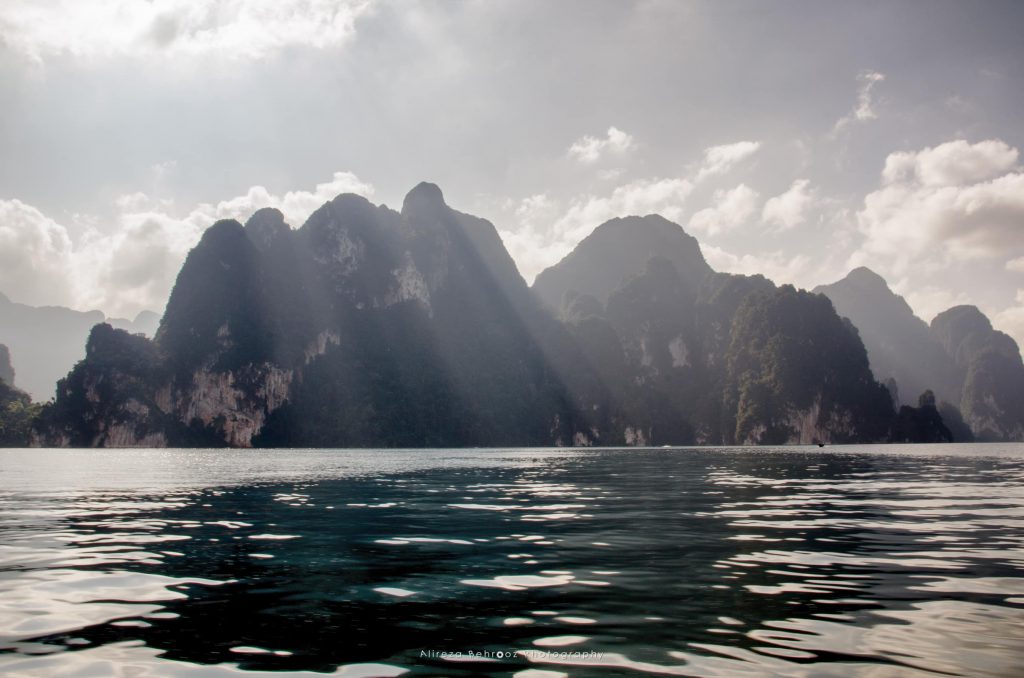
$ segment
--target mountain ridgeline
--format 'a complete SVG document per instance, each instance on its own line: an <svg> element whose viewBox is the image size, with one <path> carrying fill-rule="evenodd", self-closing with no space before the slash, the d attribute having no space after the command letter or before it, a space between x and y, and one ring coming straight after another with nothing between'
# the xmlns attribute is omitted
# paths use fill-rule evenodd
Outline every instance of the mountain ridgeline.
<svg viewBox="0 0 1024 678"><path fill-rule="evenodd" d="M0 292L0 342L10 348L10 360L18 374L19 386L36 400L45 401L54 397L54 384L84 357L86 340L92 327L105 322L120 329L153 336L160 318L152 311L143 311L132 320L120 318L108 318L100 311L79 311L57 306L36 307L14 302Z"/></svg>
<svg viewBox="0 0 1024 678"><path fill-rule="evenodd" d="M825 296L771 283L763 277L715 273L704 260L698 244L677 225L656 216L615 219L597 228L569 255L527 287L490 222L450 209L436 185L420 184L407 195L400 212L346 193L323 205L297 230L275 209L258 210L245 224L222 220L209 228L184 263L153 340L99 323L90 331L84 358L58 385L56 398L35 421L33 444L62 446L417 447L569 445L763 444L951 439L941 407L962 406L963 398L936 406L931 399L897 411L891 389L877 381L858 331ZM957 354L947 385L916 382L945 394L962 374L971 384L971 402L990 405L992 389L1010 398L1012 382L998 381L1012 348L987 334L977 320L957 315L934 332L942 355ZM1003 426L999 406L985 411L986 425ZM957 425L968 430L983 421L967 417Z"/></svg>
<svg viewBox="0 0 1024 678"><path fill-rule="evenodd" d="M935 407L955 440L1018 441L1024 439L1024 369L1019 348L1011 337L993 328L987 317L975 306L956 306L941 313L933 319L930 326L916 316L903 298L892 292L882 278L868 269L859 267L842 280L814 289L831 299L838 312L850 319L860 331L876 378L888 385L897 403L906 400L913 402L926 393L939 404Z"/></svg>

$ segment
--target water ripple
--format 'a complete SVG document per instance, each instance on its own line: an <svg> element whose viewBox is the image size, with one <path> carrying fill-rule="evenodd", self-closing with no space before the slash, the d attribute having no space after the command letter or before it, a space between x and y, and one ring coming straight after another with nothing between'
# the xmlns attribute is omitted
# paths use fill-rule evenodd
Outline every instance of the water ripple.
<svg viewBox="0 0 1024 678"><path fill-rule="evenodd" d="M0 671L8 675L134 675L203 676L296 673L366 676L487 674L529 677L640 674L696 676L1014 676L1024 658L1024 445L753 450L565 450L301 452L155 451L106 452L20 451L0 453Z"/></svg>

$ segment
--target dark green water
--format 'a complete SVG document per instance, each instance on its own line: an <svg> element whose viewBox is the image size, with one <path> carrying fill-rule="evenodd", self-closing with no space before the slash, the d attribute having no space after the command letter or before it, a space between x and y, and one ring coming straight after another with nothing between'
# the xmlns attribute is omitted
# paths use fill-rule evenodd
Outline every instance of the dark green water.
<svg viewBox="0 0 1024 678"><path fill-rule="evenodd" d="M1019 676L1024 666L1024 445L760 449L415 451L0 451L0 674L34 676L219 676L263 672L321 672L347 676L468 675L562 676L566 675L799 676Z"/></svg>

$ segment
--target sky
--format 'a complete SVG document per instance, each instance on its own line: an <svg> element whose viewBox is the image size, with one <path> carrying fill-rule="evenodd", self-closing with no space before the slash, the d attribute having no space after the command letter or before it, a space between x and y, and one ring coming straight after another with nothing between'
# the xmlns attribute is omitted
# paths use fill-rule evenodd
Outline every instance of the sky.
<svg viewBox="0 0 1024 678"><path fill-rule="evenodd" d="M184 257L205 228L221 217L246 218L257 208L276 205L297 228L318 205L345 191L396 207L410 188L424 179L440 185L450 206L492 220L528 283L607 218L659 212L696 236L715 270L758 274L806 288L838 279L863 264L883 275L925 321L953 304L972 303L1024 345L1024 39L1024 3L991 1L737 2L268 0L3 0L0 9L0 291L19 303L67 306L129 317L144 309L161 311Z"/></svg>

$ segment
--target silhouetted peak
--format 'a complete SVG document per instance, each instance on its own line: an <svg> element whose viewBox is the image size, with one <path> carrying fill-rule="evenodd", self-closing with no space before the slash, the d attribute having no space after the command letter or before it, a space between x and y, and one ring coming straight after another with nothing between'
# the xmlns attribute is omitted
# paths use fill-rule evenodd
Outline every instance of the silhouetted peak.
<svg viewBox="0 0 1024 678"><path fill-rule="evenodd" d="M880 289L889 290L887 282L883 277L867 267L861 266L850 271L846 277L845 280L863 288L872 289Z"/></svg>
<svg viewBox="0 0 1024 678"><path fill-rule="evenodd" d="M279 237L290 232L290 227L284 222L284 216L281 211L275 208L267 207L256 211L245 224L245 230L254 244L262 249L266 248Z"/></svg>
<svg viewBox="0 0 1024 678"><path fill-rule="evenodd" d="M363 196L351 193L343 193L316 209L301 227L300 231L311 232L333 231L340 225L349 225L354 222L360 223L373 221L378 210L383 208L378 208Z"/></svg>
<svg viewBox="0 0 1024 678"><path fill-rule="evenodd" d="M704 278L713 272L704 258L697 240L688 234L677 224L659 215L652 214L644 216L629 216L610 219L598 226L558 263L541 272L534 281L533 289L549 307L555 308L565 291L571 289L590 294L599 300L606 301L611 293L631 277L642 275L648 270L647 265L651 257L662 257L673 265L678 275L694 297Z"/></svg>
<svg viewBox="0 0 1024 678"><path fill-rule="evenodd" d="M442 191L437 185L427 182L421 182L408 193L403 202L402 211L403 215L411 213L432 212L446 207Z"/></svg>
<svg viewBox="0 0 1024 678"><path fill-rule="evenodd" d="M944 326L950 327L955 326L964 332L971 331L992 331L991 323L987 316L974 305L958 305L944 311L936 316L931 323L934 330Z"/></svg>
<svg viewBox="0 0 1024 678"><path fill-rule="evenodd" d="M266 207L259 209L253 213L245 225L246 229L257 226L275 226L286 225L284 219L284 215L279 209L271 207Z"/></svg>
<svg viewBox="0 0 1024 678"><path fill-rule="evenodd" d="M621 217L616 217L609 220L598 226L598 229L610 230L631 229L635 229L639 228L672 232L681 231L685 232L680 225L673 222L658 214L649 214L647 215L632 215Z"/></svg>
<svg viewBox="0 0 1024 678"><path fill-rule="evenodd" d="M241 223L233 219L224 219L216 222L205 231L198 246L214 246L233 242L240 238L245 238L245 230Z"/></svg>

